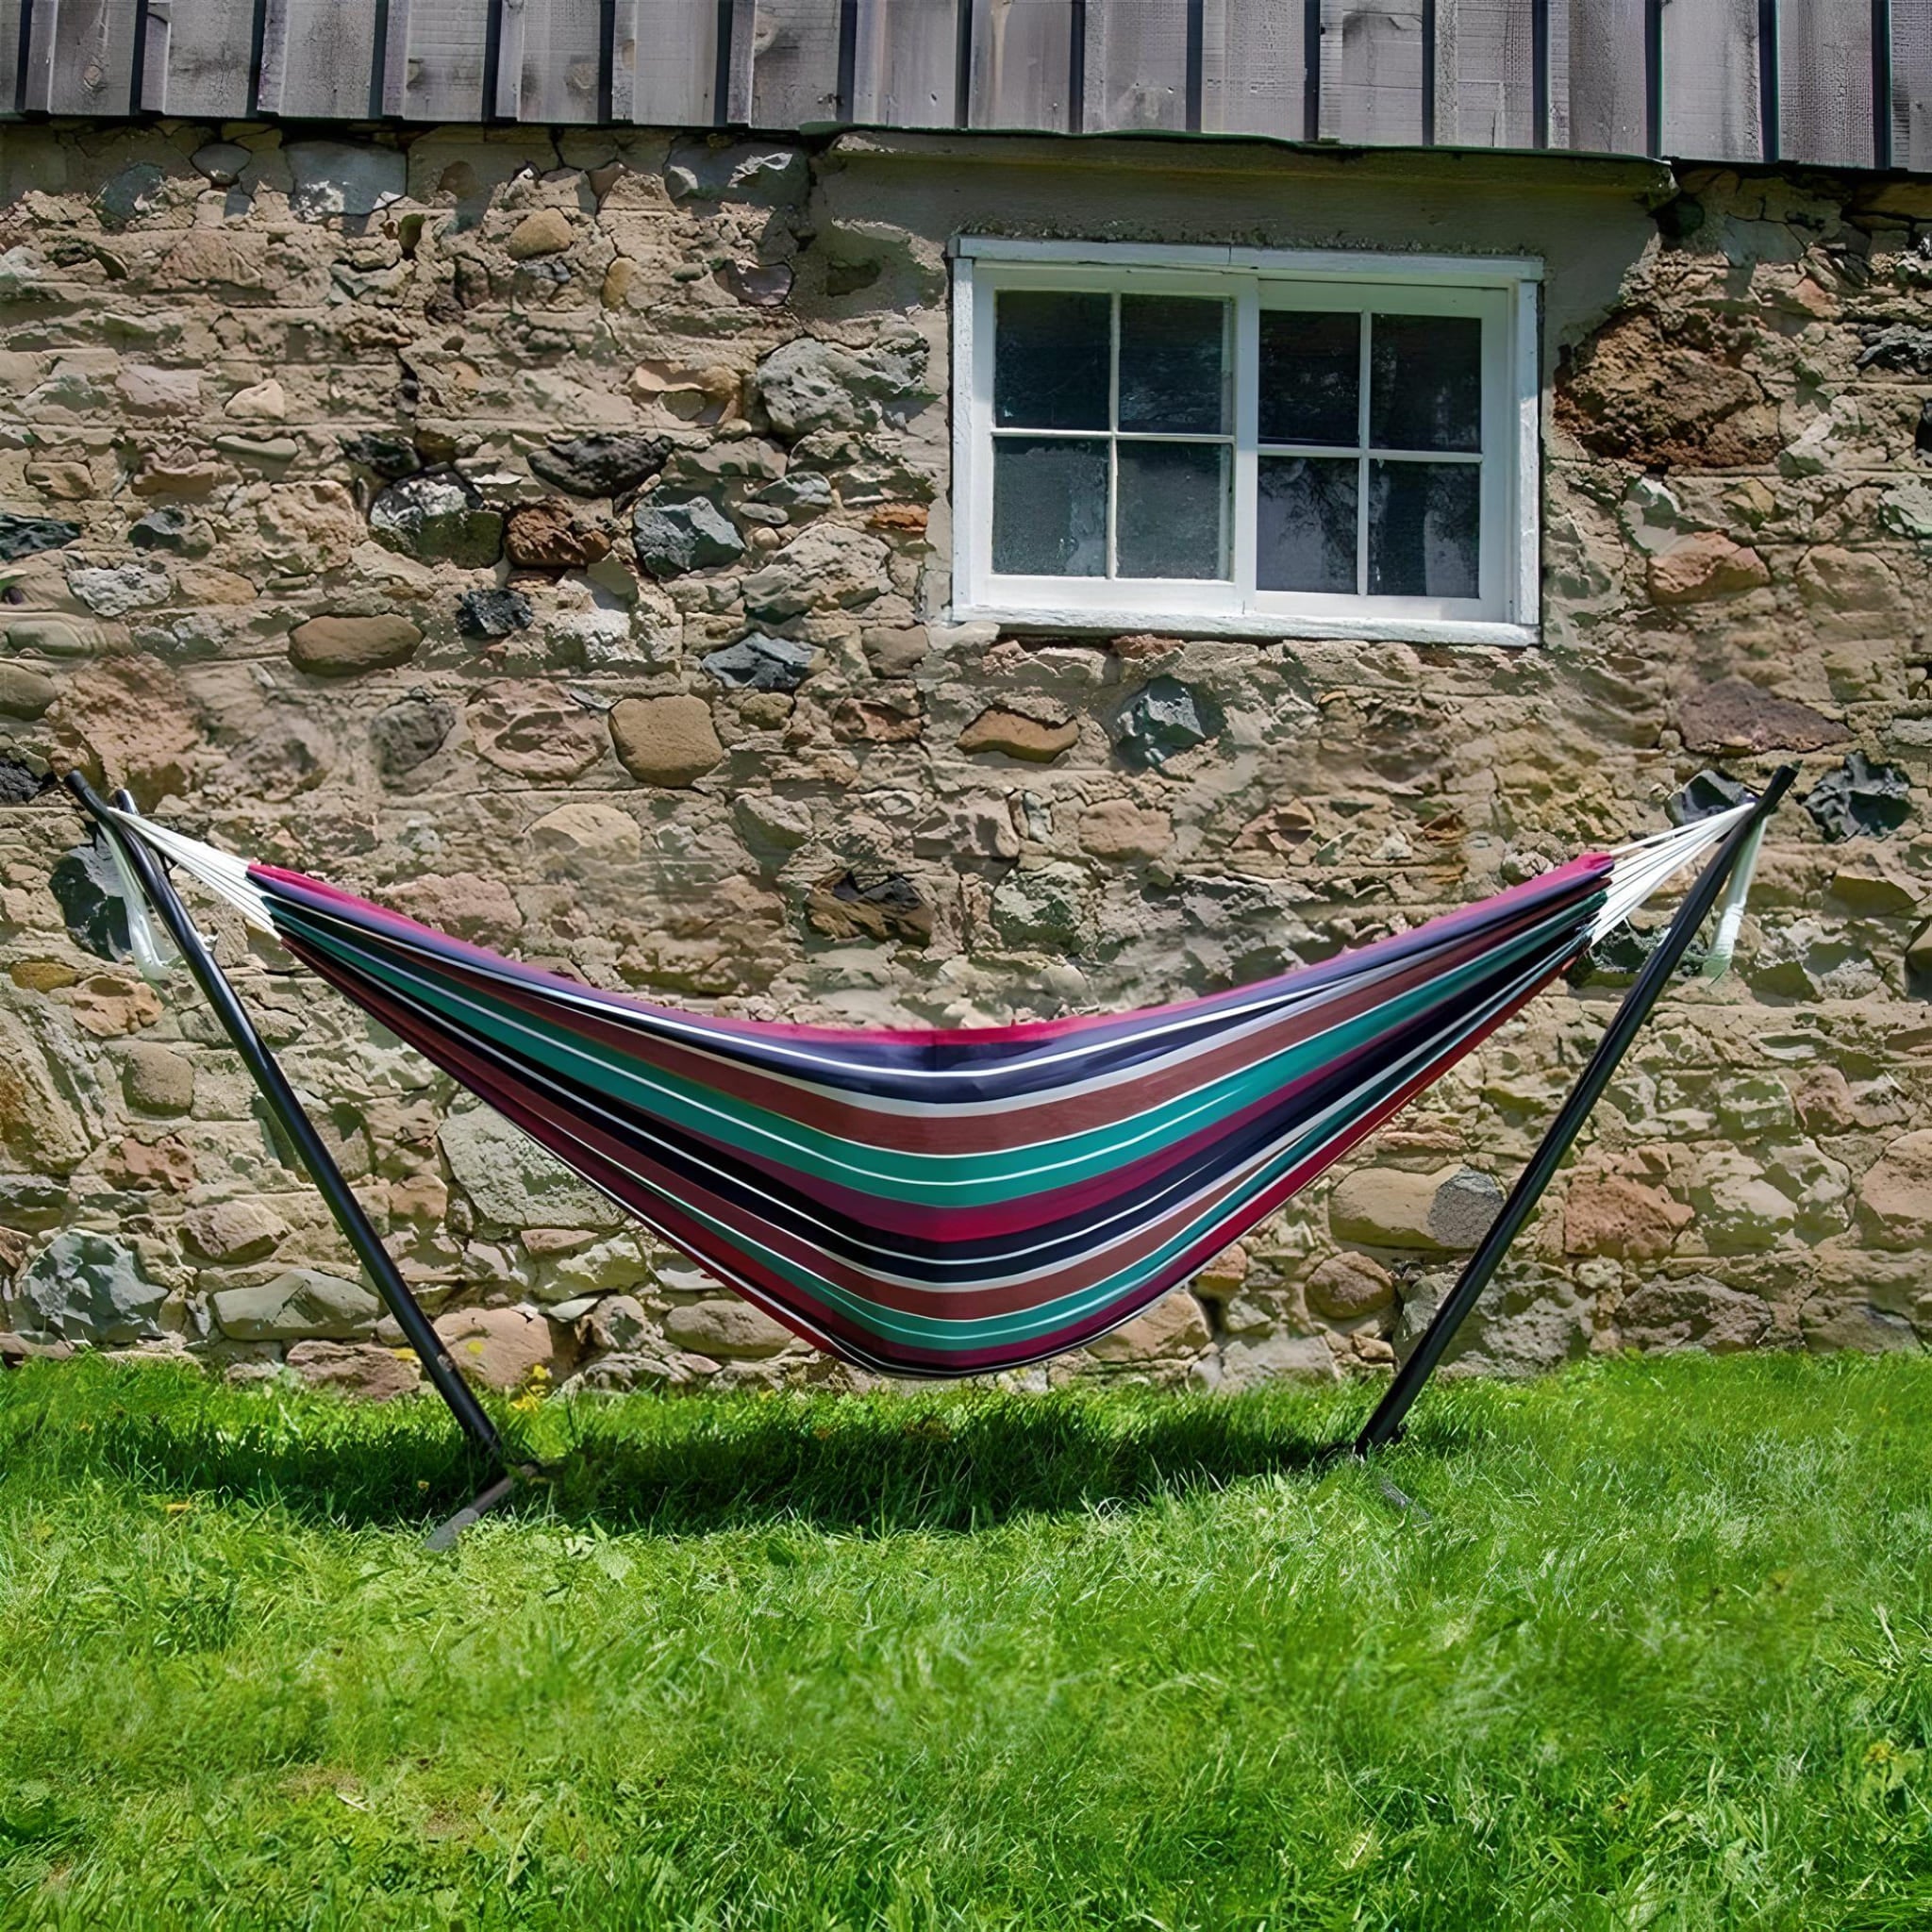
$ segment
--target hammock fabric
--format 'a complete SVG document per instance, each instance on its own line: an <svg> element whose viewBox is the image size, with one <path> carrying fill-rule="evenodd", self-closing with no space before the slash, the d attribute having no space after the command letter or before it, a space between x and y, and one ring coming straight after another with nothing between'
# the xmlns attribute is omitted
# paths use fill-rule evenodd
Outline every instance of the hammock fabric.
<svg viewBox="0 0 1932 1932"><path fill-rule="evenodd" d="M1725 836L1748 806L1611 853L1591 854L1415 930L1239 990L1122 1015L959 1030L865 1030L763 1023L687 1013L589 988L457 940L301 874L236 858L127 812L111 817L227 899L338 990L667 1240L812 1343L865 1367L903 1375L953 1376L1020 1366L1080 1346L1133 1317L1265 1218L1524 1005L1676 871Z"/></svg>

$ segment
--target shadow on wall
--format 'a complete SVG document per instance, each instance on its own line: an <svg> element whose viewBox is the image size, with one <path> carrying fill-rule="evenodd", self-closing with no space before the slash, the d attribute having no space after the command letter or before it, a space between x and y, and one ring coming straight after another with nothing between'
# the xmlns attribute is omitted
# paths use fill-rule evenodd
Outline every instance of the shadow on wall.
<svg viewBox="0 0 1932 1932"><path fill-rule="evenodd" d="M824 1530L872 1535L975 1531L1024 1516L1131 1507L1260 1475L1310 1474L1324 1464L1328 1445L1358 1426L1360 1401L1298 1392L1228 1402L1168 1397L1103 1405L1077 1394L1040 1397L974 1392L922 1399L780 1399L580 1405L542 1418L551 1474L519 1506L522 1514L661 1534L699 1534L794 1523ZM315 1401L238 1416L227 1403L208 1404L199 1378L183 1378L178 1399L153 1401L156 1371L144 1371L139 1409L108 1399L91 1403L88 1429L47 1421L34 1431L71 1478L82 1470L170 1491L282 1508L299 1519L362 1528L428 1524L468 1497L480 1475L441 1413L425 1400L377 1408ZM1433 1422L1418 1433L1418 1444L1436 1454L1457 1446ZM60 1365L71 1386L77 1364Z"/></svg>

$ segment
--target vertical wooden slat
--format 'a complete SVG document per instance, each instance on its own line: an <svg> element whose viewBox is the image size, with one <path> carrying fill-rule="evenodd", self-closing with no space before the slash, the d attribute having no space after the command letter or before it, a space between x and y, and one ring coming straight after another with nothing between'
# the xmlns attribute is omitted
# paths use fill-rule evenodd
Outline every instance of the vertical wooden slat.
<svg viewBox="0 0 1932 1932"><path fill-rule="evenodd" d="M1085 10L1086 33L1081 128L1085 131L1147 128L1184 130L1190 126L1188 9L1173 0L1116 0L1097 5L1091 0Z"/></svg>
<svg viewBox="0 0 1932 1932"><path fill-rule="evenodd" d="M1779 8L1780 158L1824 164L1870 166L1873 160L1871 19L1869 0L1802 0Z"/></svg>
<svg viewBox="0 0 1932 1932"><path fill-rule="evenodd" d="M600 0L502 0L502 22L497 75L496 110L500 117L542 125L592 124L599 118L603 11ZM703 10L687 5L688 13Z"/></svg>
<svg viewBox="0 0 1932 1932"><path fill-rule="evenodd" d="M803 128L839 120L840 34L843 8L830 0L757 0L752 33L749 121L754 127L775 130Z"/></svg>
<svg viewBox="0 0 1932 1932"><path fill-rule="evenodd" d="M23 24L23 0L0 0L0 117L20 111L19 86L21 75L21 35Z"/></svg>
<svg viewBox="0 0 1932 1932"><path fill-rule="evenodd" d="M294 119L355 120L367 117L375 62L375 0L333 0L324 8L307 0L265 0L258 103L261 112ZM248 19L234 20L232 28L242 36L242 59L246 67ZM174 0L177 10L192 0Z"/></svg>
<svg viewBox="0 0 1932 1932"><path fill-rule="evenodd" d="M1551 0L1550 145L1586 153L1642 154L1645 149L1647 111L1643 0Z"/></svg>
<svg viewBox="0 0 1932 1932"><path fill-rule="evenodd" d="M1207 131L1258 134L1299 141L1305 135L1306 54L1303 9L1296 0L1204 0L1201 127Z"/></svg>
<svg viewBox="0 0 1932 1932"><path fill-rule="evenodd" d="M708 126L719 117L716 94L721 11L715 0L620 0L612 72L613 118L641 125Z"/></svg>
<svg viewBox="0 0 1932 1932"><path fill-rule="evenodd" d="M1890 16L1891 126L1892 166L1916 171L1932 171L1932 0L1891 0Z"/></svg>
<svg viewBox="0 0 1932 1932"><path fill-rule="evenodd" d="M1347 142L1419 145L1425 138L1424 93L1426 64L1422 0L1322 0L1322 135Z"/></svg>
<svg viewBox="0 0 1932 1932"><path fill-rule="evenodd" d="M1535 143L1535 0L1437 0L1433 138L1437 145L1527 148Z"/></svg>
<svg viewBox="0 0 1932 1932"><path fill-rule="evenodd" d="M142 109L187 118L242 118L249 112L254 28L254 0L150 0L140 99Z"/></svg>
<svg viewBox="0 0 1932 1932"><path fill-rule="evenodd" d="M486 119L485 81L491 0L391 0L384 92L385 113L407 120L475 122Z"/></svg>
<svg viewBox="0 0 1932 1932"><path fill-rule="evenodd" d="M969 79L969 125L979 128L1068 131L1074 125L1073 92L1073 46L1076 10L1073 0L971 0L971 70Z"/></svg>
<svg viewBox="0 0 1932 1932"><path fill-rule="evenodd" d="M959 33L958 8L965 0L857 0L851 119L858 123L905 127L951 126L957 118Z"/></svg>
<svg viewBox="0 0 1932 1932"><path fill-rule="evenodd" d="M1757 0L1666 0L1661 10L1662 152L1669 157L1754 161L1763 158Z"/></svg>
<svg viewBox="0 0 1932 1932"><path fill-rule="evenodd" d="M26 109L59 114L119 116L129 112L133 96L136 9L131 0L37 0L30 16L29 47L23 104Z"/></svg>

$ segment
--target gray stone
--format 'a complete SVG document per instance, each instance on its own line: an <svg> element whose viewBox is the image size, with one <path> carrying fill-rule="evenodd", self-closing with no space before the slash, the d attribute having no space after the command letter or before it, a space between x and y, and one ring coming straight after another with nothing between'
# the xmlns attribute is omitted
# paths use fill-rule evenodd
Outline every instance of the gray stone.
<svg viewBox="0 0 1932 1932"><path fill-rule="evenodd" d="M341 438L341 446L344 457L385 481L397 481L421 470L425 466L414 444L403 437L375 432L366 432Z"/></svg>
<svg viewBox="0 0 1932 1932"><path fill-rule="evenodd" d="M106 847L90 842L69 849L49 871L48 885L71 938L85 950L103 959L121 960L129 957L128 928L118 875Z"/></svg>
<svg viewBox="0 0 1932 1932"><path fill-rule="evenodd" d="M300 454L300 445L292 436L262 438L235 433L225 433L214 437L214 445L217 451L246 466L268 472L279 472L292 463Z"/></svg>
<svg viewBox="0 0 1932 1932"><path fill-rule="evenodd" d="M808 162L802 149L765 142L742 142L722 147L700 142L681 142L675 146L665 169L665 183L673 198L680 200L742 200L768 207L790 206L802 202L809 187Z"/></svg>
<svg viewBox="0 0 1932 1932"><path fill-rule="evenodd" d="M190 1249L203 1259L238 1266L263 1258L276 1248L288 1231L280 1217L263 1203L247 1199L200 1204L183 1215L183 1232Z"/></svg>
<svg viewBox="0 0 1932 1932"><path fill-rule="evenodd" d="M112 228L123 227L151 208L159 195L165 182L163 171L152 162L137 162L122 170L108 179L96 197L96 205L105 225Z"/></svg>
<svg viewBox="0 0 1932 1932"><path fill-rule="evenodd" d="M197 149L191 158L192 165L215 186L232 186L240 180L254 159L250 150L236 143L219 141L208 143Z"/></svg>
<svg viewBox="0 0 1932 1932"><path fill-rule="evenodd" d="M134 1248L108 1234L75 1229L57 1236L21 1274L18 1291L35 1328L69 1341L104 1344L132 1342L159 1334L158 1317L169 1291L148 1277Z"/></svg>
<svg viewBox="0 0 1932 1932"><path fill-rule="evenodd" d="M79 525L69 521L0 512L0 562L14 561L32 554L63 547L75 541L81 534Z"/></svg>
<svg viewBox="0 0 1932 1932"><path fill-rule="evenodd" d="M1736 1291L1707 1276L1677 1280L1659 1277L1647 1282L1624 1301L1616 1315L1623 1345L1654 1353L1697 1349L1715 1354L1734 1352L1754 1346L1768 1339L1773 1312L1763 1298Z"/></svg>
<svg viewBox="0 0 1932 1932"><path fill-rule="evenodd" d="M458 627L466 636L495 639L530 626L534 620L534 610L529 599L520 591L500 588L465 591L458 598Z"/></svg>
<svg viewBox="0 0 1932 1932"><path fill-rule="evenodd" d="M705 497L668 505L654 497L639 505L633 519L633 539L638 564L653 577L661 580L696 569L729 563L744 554L744 543L731 521Z"/></svg>
<svg viewBox="0 0 1932 1932"><path fill-rule="evenodd" d="M384 1311L375 1294L358 1283L308 1269L291 1269L263 1283L219 1291L208 1300L221 1332L235 1341L271 1341L313 1338L341 1340L373 1334Z"/></svg>
<svg viewBox="0 0 1932 1932"><path fill-rule="evenodd" d="M923 337L907 327L885 335L870 349L856 352L808 337L802 337L768 355L758 365L754 377L755 391L774 429L789 440L821 429L861 429L907 420L933 398L925 382L928 348Z"/></svg>
<svg viewBox="0 0 1932 1932"><path fill-rule="evenodd" d="M28 722L42 715L52 706L59 689L50 677L25 665L14 663L0 663L0 715Z"/></svg>
<svg viewBox="0 0 1932 1932"><path fill-rule="evenodd" d="M480 1107L452 1115L439 1129L439 1140L453 1175L482 1218L507 1227L611 1229L625 1224L623 1211L598 1194L508 1121Z"/></svg>
<svg viewBox="0 0 1932 1932"><path fill-rule="evenodd" d="M784 477L787 461L785 452L770 441L754 436L716 441L698 449L680 449L667 460L662 473L662 489L674 492L681 488L695 492L708 492L722 484L749 482L771 483Z"/></svg>
<svg viewBox="0 0 1932 1932"><path fill-rule="evenodd" d="M1008 943L1058 949L1077 947L1086 931L1090 888L1087 874L1079 866L1055 861L1018 869L1000 883L992 897L992 918L996 927Z"/></svg>
<svg viewBox="0 0 1932 1932"><path fill-rule="evenodd" d="M592 435L555 441L528 459L533 474L572 494L592 498L623 495L636 489L659 472L674 446L665 438L639 433Z"/></svg>
<svg viewBox="0 0 1932 1932"><path fill-rule="evenodd" d="M777 1354L795 1339L791 1331L750 1304L734 1298L721 1298L673 1308L665 1315L662 1325L665 1338L679 1347L715 1357L758 1358Z"/></svg>
<svg viewBox="0 0 1932 1932"><path fill-rule="evenodd" d="M1117 744L1124 762L1145 768L1158 768L1174 757L1207 741L1219 726L1209 708L1188 687L1172 678L1156 678L1124 706L1118 721Z"/></svg>
<svg viewBox="0 0 1932 1932"><path fill-rule="evenodd" d="M883 588L890 554L887 544L874 536L847 526L824 523L812 525L774 555L768 565L744 578L743 596L747 609L772 622L815 610L855 607L874 600Z"/></svg>
<svg viewBox="0 0 1932 1932"><path fill-rule="evenodd" d="M8 650L62 658L81 658L92 654L93 647L92 639L67 620L45 616L21 616L8 623L4 635Z"/></svg>
<svg viewBox="0 0 1932 1932"><path fill-rule="evenodd" d="M757 493L758 502L782 510L794 517L814 515L832 508L837 499L829 479L819 472L800 471L789 475L760 489Z"/></svg>
<svg viewBox="0 0 1932 1932"><path fill-rule="evenodd" d="M183 1114L192 1109L195 1091L195 1072L192 1060L174 1048L158 1042L137 1041L128 1047L122 1077L125 1095L131 1106L147 1113L168 1116Z"/></svg>
<svg viewBox="0 0 1932 1932"><path fill-rule="evenodd" d="M0 805L20 805L28 803L52 788L56 781L51 774L10 756L0 756Z"/></svg>
<svg viewBox="0 0 1932 1932"><path fill-rule="evenodd" d="M404 196L407 190L407 156L398 149L325 140L291 142L282 153L294 179L290 195L290 210L299 221L322 221L341 216L359 219Z"/></svg>
<svg viewBox="0 0 1932 1932"><path fill-rule="evenodd" d="M503 547L504 521L501 514L487 508L478 490L457 471L441 470L403 477L378 492L369 510L370 528L387 547L426 561L446 561L468 568L486 568L496 563Z"/></svg>
<svg viewBox="0 0 1932 1932"><path fill-rule="evenodd" d="M129 542L135 549L160 550L197 556L205 555L210 546L206 533L187 510L177 506L164 506L149 510L129 528Z"/></svg>
<svg viewBox="0 0 1932 1932"><path fill-rule="evenodd" d="M1884 327L1871 336L1856 361L1859 369L1917 375L1932 375L1932 329L1899 324Z"/></svg>
<svg viewBox="0 0 1932 1932"><path fill-rule="evenodd" d="M701 660L703 669L721 683L735 689L795 691L808 675L815 654L811 646L782 638L754 634L709 654Z"/></svg>
<svg viewBox="0 0 1932 1932"><path fill-rule="evenodd" d="M1839 842L1862 834L1884 836L1903 824L1909 813L1909 782L1905 774L1893 766L1869 763L1861 752L1849 753L1839 770L1824 776L1804 800L1805 808L1829 841Z"/></svg>
<svg viewBox="0 0 1932 1932"><path fill-rule="evenodd" d="M378 768L386 776L400 776L418 767L441 748L457 723L454 706L440 698L414 693L378 712L370 724L370 737Z"/></svg>
<svg viewBox="0 0 1932 1932"><path fill-rule="evenodd" d="M166 572L148 564L130 562L115 567L77 567L67 572L67 582L74 594L93 612L109 620L124 617L137 609L152 608L165 602L173 591L172 581Z"/></svg>

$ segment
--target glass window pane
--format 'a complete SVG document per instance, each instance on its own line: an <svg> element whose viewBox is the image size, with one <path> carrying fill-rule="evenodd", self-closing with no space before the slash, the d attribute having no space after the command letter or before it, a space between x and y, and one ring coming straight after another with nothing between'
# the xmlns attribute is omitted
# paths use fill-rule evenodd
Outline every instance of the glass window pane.
<svg viewBox="0 0 1932 1932"><path fill-rule="evenodd" d="M1353 594L1357 588L1358 465L1354 458L1300 458L1261 457L1258 465L1257 536L1257 586L1260 590Z"/></svg>
<svg viewBox="0 0 1932 1932"><path fill-rule="evenodd" d="M999 574L1104 576L1107 568L1108 445L1104 440L1001 437L994 443L992 569Z"/></svg>
<svg viewBox="0 0 1932 1932"><path fill-rule="evenodd" d="M999 426L1107 430L1110 424L1111 297L1103 293L1007 291L997 293L994 353L994 419Z"/></svg>
<svg viewBox="0 0 1932 1932"><path fill-rule="evenodd" d="M1117 571L1121 577L1217 579L1228 576L1226 532L1229 493L1229 453L1225 445L1140 442L1123 440L1118 446Z"/></svg>
<svg viewBox="0 0 1932 1932"><path fill-rule="evenodd" d="M1354 311L1341 313L1264 309L1259 316L1259 434L1263 443L1309 443L1355 447L1359 441L1358 408L1361 316Z"/></svg>
<svg viewBox="0 0 1932 1932"><path fill-rule="evenodd" d="M1377 315L1372 316L1370 443L1382 449L1480 451L1481 445L1481 321L1473 317Z"/></svg>
<svg viewBox="0 0 1932 1932"><path fill-rule="evenodd" d="M1119 428L1175 434L1190 433L1224 434L1228 430L1224 367L1227 303L1219 300L1184 297L1123 296L1121 305Z"/></svg>
<svg viewBox="0 0 1932 1932"><path fill-rule="evenodd" d="M1474 598L1479 592L1480 465L1474 463L1376 462L1370 465L1369 593L1373 595Z"/></svg>

